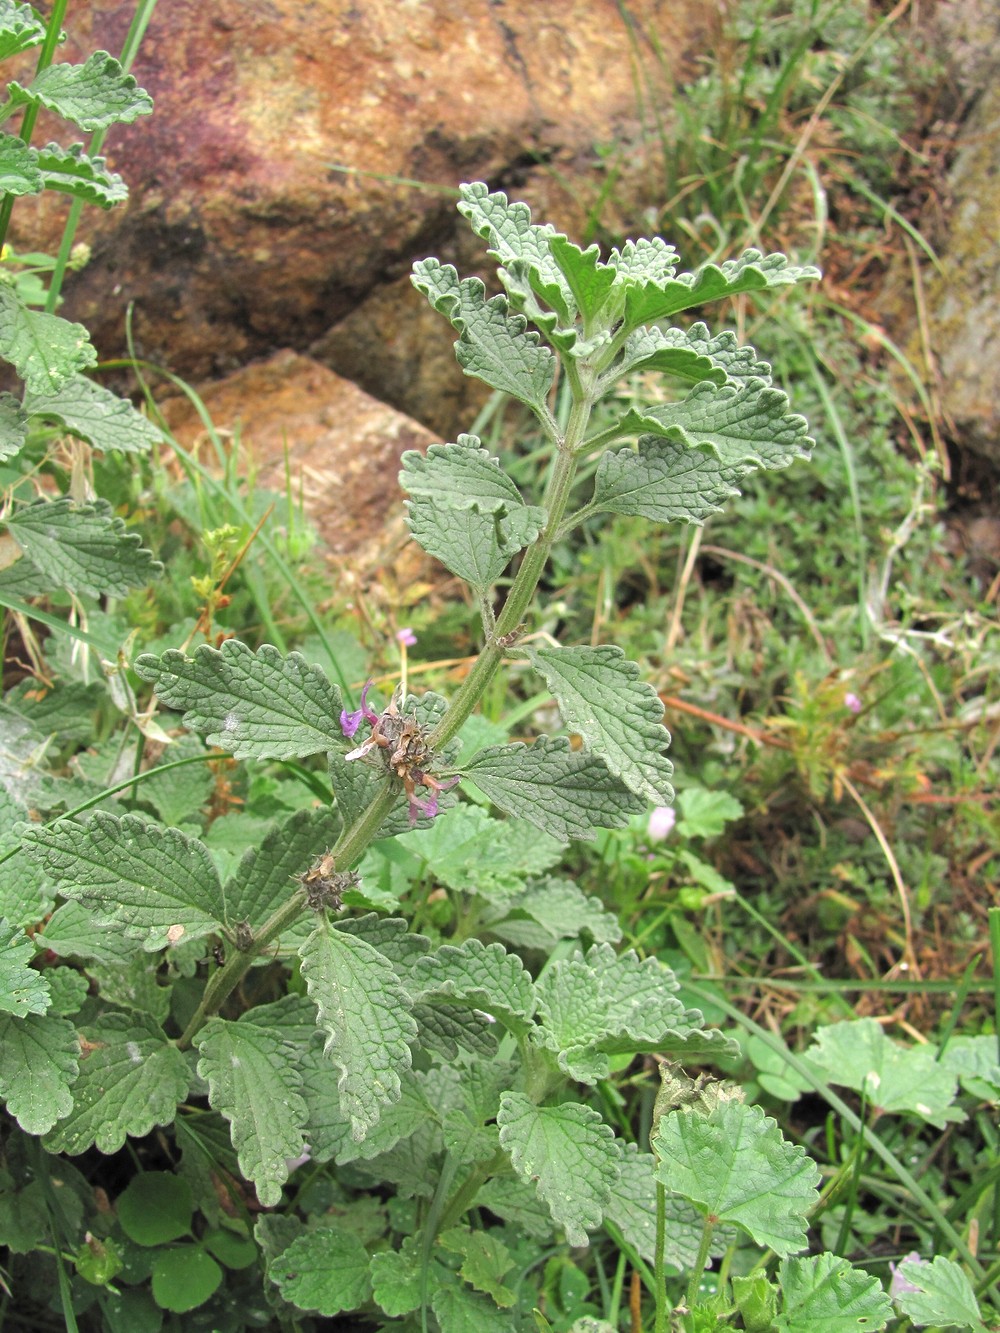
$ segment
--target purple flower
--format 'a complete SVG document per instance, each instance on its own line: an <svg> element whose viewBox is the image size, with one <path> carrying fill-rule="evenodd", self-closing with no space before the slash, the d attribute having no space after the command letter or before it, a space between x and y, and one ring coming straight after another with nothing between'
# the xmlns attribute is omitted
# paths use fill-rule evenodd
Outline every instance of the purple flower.
<svg viewBox="0 0 1000 1333"><path fill-rule="evenodd" d="M676 817L674 809L668 806L661 806L653 809L649 817L647 829L647 835L650 840L657 841L665 840L675 825Z"/></svg>
<svg viewBox="0 0 1000 1333"><path fill-rule="evenodd" d="M922 1289L906 1278L895 1264L890 1263L890 1268L892 1275L889 1294L892 1299L896 1299L903 1294L920 1291ZM924 1264L918 1252L911 1252L904 1257L903 1262Z"/></svg>
<svg viewBox="0 0 1000 1333"><path fill-rule="evenodd" d="M414 646L417 642L417 638L411 627L404 627L397 631L395 637L399 644L403 647L409 647Z"/></svg>
<svg viewBox="0 0 1000 1333"><path fill-rule="evenodd" d="M374 726L378 720L378 716L367 704L367 693L373 683L371 679L366 682L361 695L361 706L356 710L349 712L345 709L341 711L340 722L343 734L351 740L357 731L363 718Z"/></svg>
<svg viewBox="0 0 1000 1333"><path fill-rule="evenodd" d="M862 710L863 704L861 698L856 694L852 692L848 692L844 697L844 704L846 708L854 714L858 714Z"/></svg>

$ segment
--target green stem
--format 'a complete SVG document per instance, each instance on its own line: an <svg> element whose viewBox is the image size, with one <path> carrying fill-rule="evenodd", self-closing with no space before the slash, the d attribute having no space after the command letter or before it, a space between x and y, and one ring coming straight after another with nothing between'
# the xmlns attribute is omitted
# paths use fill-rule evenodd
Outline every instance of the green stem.
<svg viewBox="0 0 1000 1333"><path fill-rule="evenodd" d="M54 0L51 14L45 38L42 44L35 72L35 77L51 64L58 44L63 21L69 0ZM18 136L27 146L30 142L40 110L38 102L27 104L22 121ZM6 194L0 204L0 250L6 240L15 196Z"/></svg>
<svg viewBox="0 0 1000 1333"><path fill-rule="evenodd" d="M472 1203L482 1186L503 1168L510 1164L505 1153L498 1151L489 1161L479 1164L458 1188L443 1207L437 1229L438 1233L445 1231L459 1222Z"/></svg>
<svg viewBox="0 0 1000 1333"><path fill-rule="evenodd" d="M656 1182L656 1226L653 1273L655 1285L655 1318L654 1333L667 1333L667 1294L664 1267L665 1245L665 1204L666 1190L662 1183Z"/></svg>
<svg viewBox="0 0 1000 1333"><path fill-rule="evenodd" d="M693 1309L698 1300L700 1283L708 1261L715 1226L710 1218L706 1217L699 1249L695 1263L692 1269L686 1295L686 1303L689 1309Z"/></svg>

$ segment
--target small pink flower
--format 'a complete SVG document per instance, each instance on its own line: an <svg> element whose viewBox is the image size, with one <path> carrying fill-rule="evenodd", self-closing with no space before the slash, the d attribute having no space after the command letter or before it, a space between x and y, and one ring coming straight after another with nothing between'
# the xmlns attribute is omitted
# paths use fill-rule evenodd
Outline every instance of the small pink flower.
<svg viewBox="0 0 1000 1333"><path fill-rule="evenodd" d="M417 638L411 627L404 627L397 631L395 637L399 644L404 647L413 647L417 642Z"/></svg>
<svg viewBox="0 0 1000 1333"><path fill-rule="evenodd" d="M676 822L676 814L672 807L662 806L654 808L649 817L647 829L647 836L654 841L666 840Z"/></svg>
<svg viewBox="0 0 1000 1333"><path fill-rule="evenodd" d="M357 731L363 718L373 725L378 721L378 716L367 704L367 694L374 681L368 680L363 688L361 696L361 706L356 710L349 712L343 708L340 717L340 723L344 736L352 740Z"/></svg>
<svg viewBox="0 0 1000 1333"><path fill-rule="evenodd" d="M896 1299L901 1295L922 1290L918 1286L905 1277L894 1263L889 1264L892 1275L889 1294L892 1299ZM924 1264L918 1252L909 1252L902 1262Z"/></svg>
<svg viewBox="0 0 1000 1333"><path fill-rule="evenodd" d="M858 714L862 710L863 704L861 698L856 694L852 692L848 692L844 697L844 704L846 708L854 714Z"/></svg>

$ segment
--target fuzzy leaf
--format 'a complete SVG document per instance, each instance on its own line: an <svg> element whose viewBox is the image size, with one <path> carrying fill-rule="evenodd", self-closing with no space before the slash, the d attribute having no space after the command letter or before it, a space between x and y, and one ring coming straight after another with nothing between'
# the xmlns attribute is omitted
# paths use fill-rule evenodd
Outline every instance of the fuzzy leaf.
<svg viewBox="0 0 1000 1333"><path fill-rule="evenodd" d="M165 437L158 427L134 408L130 402L83 375L74 375L56 392L35 391L25 396L25 409L29 416L56 421L67 431L85 440L98 450L128 453L147 452L152 445L163 442Z"/></svg>
<svg viewBox="0 0 1000 1333"><path fill-rule="evenodd" d="M321 1227L299 1237L269 1264L268 1274L286 1300L301 1309L332 1317L344 1311L353 1311L367 1302L371 1294L368 1252L360 1239L349 1231L336 1227Z"/></svg>
<svg viewBox="0 0 1000 1333"><path fill-rule="evenodd" d="M944 1114L957 1095L956 1075L937 1059L936 1048L927 1044L907 1048L889 1040L880 1025L872 1018L834 1024L818 1029L806 1057L822 1069L833 1083L851 1088L865 1096L871 1105L881 1113L913 1112L939 1127L945 1124Z"/></svg>
<svg viewBox="0 0 1000 1333"><path fill-rule="evenodd" d="M0 356L12 364L30 392L45 394L54 393L81 371L96 364L97 354L83 325L69 322L57 316L31 310L20 302L12 287L0 282Z"/></svg>
<svg viewBox="0 0 1000 1333"><path fill-rule="evenodd" d="M597 511L639 516L663 523L682 521L700 524L710 515L719 511L727 500L741 493L733 483L743 474L744 468L723 464L711 448L692 448L681 443L652 436L640 436L636 450L606 451L599 460L592 503Z"/></svg>
<svg viewBox="0 0 1000 1333"><path fill-rule="evenodd" d="M460 1255L463 1261L459 1271L462 1278L476 1289L489 1295L498 1306L507 1307L513 1304L516 1294L503 1284L503 1279L515 1264L505 1244L494 1233L479 1230L474 1231L466 1227L454 1227L440 1234L437 1242L444 1250Z"/></svg>
<svg viewBox="0 0 1000 1333"><path fill-rule="evenodd" d="M640 241L626 264L623 251L617 262L618 271L628 276L624 318L629 328L668 318L682 310L730 296L820 278L820 271L811 265L800 267L789 265L784 254L776 253L765 256L757 249L747 249L740 258L720 264L707 263L693 273L683 273L674 278L668 275L671 265L664 257L639 255Z"/></svg>
<svg viewBox="0 0 1000 1333"><path fill-rule="evenodd" d="M612 266L600 262L600 248L594 243L585 251L561 234L555 233L548 237L548 250L570 290L577 311L587 326L596 320L605 308L616 282L616 271Z"/></svg>
<svg viewBox="0 0 1000 1333"><path fill-rule="evenodd" d="M508 314L508 300L500 294L486 300L484 283L477 278L460 279L453 266L426 259L414 265L412 282L460 333L456 346L456 357L466 374L479 378L488 385L521 401L541 416L547 416L546 400L554 378L555 360L551 350L540 344L537 333L526 331L526 322L522 316Z"/></svg>
<svg viewBox="0 0 1000 1333"><path fill-rule="evenodd" d="M416 498L407 502L407 521L414 540L448 569L481 593L485 593L502 575L514 554L536 540L545 522L545 511L537 507L522 505L503 511L484 513L475 505L460 510L427 498Z"/></svg>
<svg viewBox="0 0 1000 1333"><path fill-rule="evenodd" d="M89 132L105 129L116 123L132 124L138 116L152 113L152 100L131 75L125 74L119 61L104 51L96 51L82 65L54 64L41 71L27 88L14 81L9 84L10 104L37 103Z"/></svg>
<svg viewBox="0 0 1000 1333"><path fill-rule="evenodd" d="M97 914L99 924L121 928L127 936L143 940L145 951L156 951L183 938L197 938L213 931L225 922L222 891L212 859L203 844L173 829L165 829L130 814L122 818L96 811L85 825L63 819L49 826L31 826L24 832L24 847L60 885L62 896L82 902Z"/></svg>
<svg viewBox="0 0 1000 1333"><path fill-rule="evenodd" d="M640 1153L634 1144L622 1144L621 1177L612 1187L610 1198L605 1208L605 1219L617 1227L625 1240L648 1262L653 1262L655 1254L656 1220L656 1159L651 1153ZM695 1264L704 1231L704 1220L689 1202L669 1195L665 1199L666 1232L665 1237L665 1261L680 1271L690 1270ZM711 1254L716 1257L726 1251L730 1229L719 1229L714 1237Z"/></svg>
<svg viewBox="0 0 1000 1333"><path fill-rule="evenodd" d="M586 953L552 963L535 984L540 1024L539 1041L558 1054L559 1065L570 1077L589 1084L609 1075L608 1053L658 1052L695 1058L704 1055L737 1055L738 1047L717 1030L705 1029L703 1017L698 1010L686 1010L673 993L680 988L672 972L652 956L640 961L634 950L618 956L609 944L595 945Z"/></svg>
<svg viewBox="0 0 1000 1333"><path fill-rule="evenodd" d="M532 225L529 207L522 202L509 202L503 191L491 192L483 182L460 185L458 210L467 220L475 233L487 241L490 255L503 266L502 276L508 289L521 305L533 290L550 306L562 323L570 323L574 309L572 289L552 251L551 242L558 235L550 224ZM575 256L563 254L567 264L573 267Z"/></svg>
<svg viewBox="0 0 1000 1333"><path fill-rule="evenodd" d="M27 438L28 416L12 393L2 392L0 396L0 463L16 455L23 446Z"/></svg>
<svg viewBox="0 0 1000 1333"><path fill-rule="evenodd" d="M301 1091L302 1081L280 1036L249 1021L232 1022L212 1017L194 1040L200 1052L198 1075L209 1083L209 1103L230 1122L233 1146L237 1152L241 1171L255 1186L261 1205L271 1208L280 1202L283 1185L289 1173L285 1158L295 1158L302 1152L307 1110Z"/></svg>
<svg viewBox="0 0 1000 1333"><path fill-rule="evenodd" d="M597 943L614 943L621 939L622 931L616 916L604 909L599 899L586 894L568 880L549 876L529 883L517 897L506 899L503 905L504 915L489 920L489 930L501 939L517 948L539 948L549 952L558 940L588 935Z"/></svg>
<svg viewBox="0 0 1000 1333"><path fill-rule="evenodd" d="M85 201L96 204L106 210L128 199L128 189L122 177L108 170L104 157L89 157L82 144L75 144L66 149L54 142L37 151L37 162L45 188L54 189Z"/></svg>
<svg viewBox="0 0 1000 1333"><path fill-rule="evenodd" d="M564 1228L569 1245L580 1246L589 1244L587 1232L599 1226L620 1172L620 1148L610 1127L603 1122L598 1112L583 1105L568 1102L555 1106L537 1106L520 1093L503 1092L497 1117L501 1146L508 1152L515 1170L526 1180L535 1182L539 1197L547 1203L554 1220Z"/></svg>
<svg viewBox="0 0 1000 1333"><path fill-rule="evenodd" d="M143 587L162 572L163 567L142 544L139 534L125 531L124 521L111 513L110 505L103 500L77 505L67 496L52 501L40 500L16 510L6 517L7 528L29 560L56 586L96 596L124 596L131 587Z"/></svg>
<svg viewBox="0 0 1000 1333"><path fill-rule="evenodd" d="M69 1113L73 1105L73 1098L69 1090L78 1074L80 1046L74 1026L67 1019L34 1013L19 1020L5 1015L0 1016L0 1095L6 1099L8 1112L15 1117L26 1134L41 1135L47 1133L57 1121Z"/></svg>
<svg viewBox="0 0 1000 1333"><path fill-rule="evenodd" d="M75 957L113 966L124 967L142 951L141 941L110 931L96 920L93 912L79 902L69 901L60 905L45 924L38 937L41 943L59 957Z"/></svg>
<svg viewBox="0 0 1000 1333"><path fill-rule="evenodd" d="M761 1108L731 1100L719 1102L707 1116L688 1109L662 1115L653 1146L660 1160L655 1177L670 1190L693 1203L703 1215L710 1213L721 1222L733 1224L748 1232L759 1246L769 1247L782 1257L806 1247L806 1216L818 1197L819 1170L802 1148L785 1140L775 1121L765 1116Z"/></svg>
<svg viewBox="0 0 1000 1333"><path fill-rule="evenodd" d="M411 495L431 498L443 506L459 509L476 508L482 514L503 513L524 503L516 484L501 470L498 460L482 447L479 437L472 435L459 435L455 443L430 446L425 454L415 450L405 451L401 457L400 485Z"/></svg>
<svg viewBox="0 0 1000 1333"><path fill-rule="evenodd" d="M319 667L309 665L299 652L285 655L265 643L256 653L240 640L230 639L218 649L202 644L189 659L176 649L159 656L142 654L133 665L141 678L154 683L159 699L169 707L184 711L184 724L192 730L205 733L208 743L227 750L237 758L296 758L347 746L340 724L341 698L338 687L331 685Z"/></svg>
<svg viewBox="0 0 1000 1333"><path fill-rule="evenodd" d="M6 920L8 925L20 928L34 925L41 921L51 909L55 899L55 893L37 866L24 854L23 850L18 850L10 858L0 862L0 917ZM0 850L6 850L0 843Z"/></svg>
<svg viewBox="0 0 1000 1333"><path fill-rule="evenodd" d="M629 816L643 810L646 804L615 777L598 757L581 751L572 751L566 739L541 737L530 746L520 743L488 748L478 753L465 767L464 772L493 803L510 815L528 820L552 836L565 841L571 838L592 839L594 827L616 828L626 826Z"/></svg>
<svg viewBox="0 0 1000 1333"><path fill-rule="evenodd" d="M37 152L25 144L23 139L0 131L0 190L15 197L39 193L44 187L41 173L38 167ZM0 46L3 40L2 28L0 30Z"/></svg>
<svg viewBox="0 0 1000 1333"><path fill-rule="evenodd" d="M335 842L341 822L338 814L330 808L297 812L267 834L259 845L248 848L238 866L225 883L224 890L227 918L232 922L248 921L252 928L263 924L294 890L294 877L301 875Z"/></svg>
<svg viewBox="0 0 1000 1333"><path fill-rule="evenodd" d="M65 1152L76 1156L94 1144L105 1155L117 1152L128 1137L142 1138L158 1125L168 1125L174 1120L178 1104L187 1096L191 1075L183 1054L168 1040L153 1019L110 1013L81 1031L82 1058L78 1077L72 1088L74 1107L45 1138L45 1148L52 1153Z"/></svg>
<svg viewBox="0 0 1000 1333"><path fill-rule="evenodd" d="M46 25L35 12L30 4L18 3L13 0L0 0L0 60L5 60L43 42L46 34Z"/></svg>
<svg viewBox="0 0 1000 1333"><path fill-rule="evenodd" d="M415 1237L407 1237L403 1241L399 1251L390 1250L377 1252L371 1256L370 1273L375 1301L387 1315L398 1317L419 1308L423 1286L422 1279L424 1263L420 1248Z"/></svg>
<svg viewBox="0 0 1000 1333"><path fill-rule="evenodd" d="M628 290L636 289L643 290L647 285L653 289L661 288L673 277L679 257L675 248L660 237L655 236L651 238L642 238L636 241L628 240L620 247L612 247L608 262L615 271L619 285Z"/></svg>
<svg viewBox="0 0 1000 1333"><path fill-rule="evenodd" d="M959 1265L943 1256L936 1256L932 1262L908 1259L900 1263L898 1270L903 1280L919 1288L916 1292L905 1291L895 1296L896 1303L902 1312L918 1327L937 1324L953 1327L980 1329L982 1317L971 1282Z"/></svg>
<svg viewBox="0 0 1000 1333"><path fill-rule="evenodd" d="M693 449L707 444L715 450L725 470L723 476L728 481L757 467L772 470L788 466L796 459L809 457L814 441L807 434L808 425L804 417L788 412L788 398L782 391L752 379L736 385L728 384L721 388L709 383L698 384L680 403L666 404L646 410L631 408L619 425L622 433L629 434L646 431Z"/></svg>
<svg viewBox="0 0 1000 1333"><path fill-rule="evenodd" d="M335 929L324 918L300 948L301 968L310 997L318 1008L320 1023L327 1034L325 1053L342 1073L339 1082L342 1111L350 1118L353 1138L360 1142L379 1119L383 1106L400 1098L400 1075L411 1066L410 1043L418 1032L410 1011L410 1001L390 962L363 938Z"/></svg>
<svg viewBox="0 0 1000 1333"><path fill-rule="evenodd" d="M0 1011L22 1018L29 1014L44 1014L50 1003L49 989L41 974L27 965L37 952L36 946L19 927L2 917L0 921Z"/></svg>
<svg viewBox="0 0 1000 1333"><path fill-rule="evenodd" d="M782 1313L775 1328L781 1333L845 1333L883 1329L893 1315L892 1304L876 1278L853 1267L848 1261L828 1252L808 1257L784 1259L779 1268L779 1283L782 1293Z"/></svg>
<svg viewBox="0 0 1000 1333"><path fill-rule="evenodd" d="M698 336L701 331L707 333L705 324L699 324L690 329L669 328L665 330L656 326L639 328L629 336L619 356L601 379L601 383L606 386L635 371L656 371L694 382L709 380L718 385L724 384L728 378L726 369L709 351L710 343ZM754 361L754 353L748 348L746 360ZM723 334L718 337L724 340L728 335ZM728 337L735 341L735 336L730 333Z"/></svg>
<svg viewBox="0 0 1000 1333"><path fill-rule="evenodd" d="M501 944L484 945L473 937L459 947L446 945L418 960L415 970L420 986L416 997L422 1000L442 998L449 1002L462 1003L491 1014L515 1035L523 1035L531 1028L530 1019L535 1007L534 991L530 975L517 956L506 952Z"/></svg>
<svg viewBox="0 0 1000 1333"><path fill-rule="evenodd" d="M622 650L613 646L528 649L529 659L557 700L566 728L582 736L588 748L633 792L657 805L670 805L674 794L669 779L674 767L663 753L671 738L662 723L663 706L652 686L639 678L639 667L626 659Z"/></svg>

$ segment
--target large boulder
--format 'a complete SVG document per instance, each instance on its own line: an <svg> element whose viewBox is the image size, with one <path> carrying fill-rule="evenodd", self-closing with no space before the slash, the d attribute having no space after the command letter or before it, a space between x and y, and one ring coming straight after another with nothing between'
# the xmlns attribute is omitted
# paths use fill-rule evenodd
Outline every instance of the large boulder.
<svg viewBox="0 0 1000 1333"><path fill-rule="evenodd" d="M635 118L641 96L669 101L671 82L708 19L698 0L273 0L169 0L155 10L133 72L156 99L154 116L111 130L108 159L132 187L129 206L104 216L88 209L82 235L94 248L91 265L69 280L63 313L86 323L105 356L123 350L125 307L133 300L137 351L196 381L217 376L282 346L305 350L387 278L399 277L414 257L435 251L455 230L453 186L468 178L513 182L528 165L612 140L618 127ZM59 58L78 59L96 47L120 51L134 0L95 0L71 12L71 45ZM13 239L23 249L55 248L66 203L44 195L36 207L19 200Z"/></svg>

